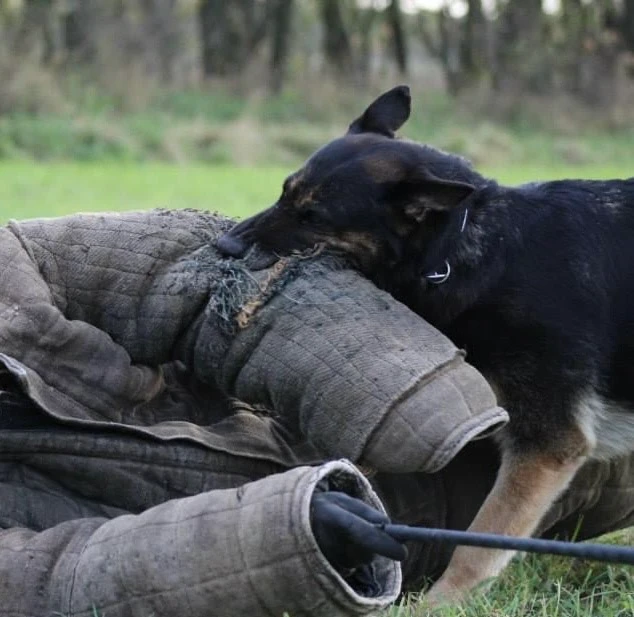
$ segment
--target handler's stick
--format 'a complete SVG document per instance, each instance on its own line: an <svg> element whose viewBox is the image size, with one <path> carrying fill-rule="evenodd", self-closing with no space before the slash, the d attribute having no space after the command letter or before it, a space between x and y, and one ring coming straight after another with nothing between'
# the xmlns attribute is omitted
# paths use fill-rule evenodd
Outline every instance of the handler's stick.
<svg viewBox="0 0 634 617"><path fill-rule="evenodd" d="M525 552L556 555L617 564L634 565L634 548L614 545L575 543L562 541L531 538L523 538L493 534L420 527L392 524L379 525L385 532L400 542L408 541L423 542L444 542L456 545L464 545Z"/></svg>

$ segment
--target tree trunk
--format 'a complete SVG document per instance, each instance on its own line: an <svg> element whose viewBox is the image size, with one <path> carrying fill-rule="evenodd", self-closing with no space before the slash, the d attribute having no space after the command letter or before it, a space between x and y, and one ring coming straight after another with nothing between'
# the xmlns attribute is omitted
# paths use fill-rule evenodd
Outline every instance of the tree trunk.
<svg viewBox="0 0 634 617"><path fill-rule="evenodd" d="M272 36L271 59L271 88L274 93L278 93L282 89L286 75L286 71L290 49L290 39L293 8L293 0L275 0L272 16Z"/></svg>
<svg viewBox="0 0 634 617"><path fill-rule="evenodd" d="M497 37L496 62L496 73L493 80L494 88L516 94L527 91L542 93L547 90L550 79L549 68L544 60L543 19L542 0L510 0L500 15Z"/></svg>
<svg viewBox="0 0 634 617"><path fill-rule="evenodd" d="M232 75L242 70L256 48L267 35L269 6L277 0L269 0L262 2L251 0L201 0L198 9L198 17L200 37L202 49L201 53L203 74L208 77Z"/></svg>
<svg viewBox="0 0 634 617"><path fill-rule="evenodd" d="M439 12L438 17L438 56L443 66L446 82L448 92L453 96L458 95L463 85L459 44L457 44L456 27L455 21L451 16L446 8Z"/></svg>
<svg viewBox="0 0 634 617"><path fill-rule="evenodd" d="M634 0L624 0L624 9L622 27L622 33L624 42L626 47L630 52L634 53Z"/></svg>
<svg viewBox="0 0 634 617"><path fill-rule="evenodd" d="M324 54L328 63L341 75L345 75L350 71L352 64L352 53L350 41L348 33L346 29L338 0L321 0L321 13L323 28L323 36Z"/></svg>
<svg viewBox="0 0 634 617"><path fill-rule="evenodd" d="M22 28L17 40L18 46L17 50L22 53L33 54L44 64L55 64L61 59L64 50L61 24L58 13L59 7L55 0L24 0L22 11Z"/></svg>
<svg viewBox="0 0 634 617"><path fill-rule="evenodd" d="M200 4L198 14L202 47L202 60L203 74L207 77L226 74L229 70L225 62L225 50L227 39L232 38L228 35L227 14L227 3L223 0L203 0Z"/></svg>
<svg viewBox="0 0 634 617"><path fill-rule="evenodd" d="M374 8L371 7L359 12L360 27L359 31L360 43L358 57L357 56L360 85L364 87L368 86L370 80L372 53L373 53L372 46L374 25L378 14Z"/></svg>
<svg viewBox="0 0 634 617"><path fill-rule="evenodd" d="M468 13L465 19L464 28L461 44L461 58L462 70L465 75L465 80L471 82L477 80L485 70L487 57L486 32L486 20L482 8L481 0L468 0Z"/></svg>
<svg viewBox="0 0 634 617"><path fill-rule="evenodd" d="M407 41L405 32L402 21L402 16L400 4L400 0L392 0L387 8L387 16L389 25L391 32L391 40L395 59L400 72L403 75L407 73L408 64Z"/></svg>
<svg viewBox="0 0 634 617"><path fill-rule="evenodd" d="M566 34L562 49L560 49L560 62L562 66L564 84L569 91L576 95L580 95L583 90L583 70L582 72L584 49L584 40L588 33L588 15L581 0L562 0L562 26Z"/></svg>

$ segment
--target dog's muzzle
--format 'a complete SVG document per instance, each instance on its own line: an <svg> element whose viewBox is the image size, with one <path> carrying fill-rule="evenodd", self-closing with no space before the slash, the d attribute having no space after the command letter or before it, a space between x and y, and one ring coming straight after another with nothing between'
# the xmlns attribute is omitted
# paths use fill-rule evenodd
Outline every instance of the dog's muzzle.
<svg viewBox="0 0 634 617"><path fill-rule="evenodd" d="M248 251L255 242L253 235L253 231L262 217L266 212L266 210L241 222L236 225L216 241L216 247L224 257L243 258Z"/></svg>
<svg viewBox="0 0 634 617"><path fill-rule="evenodd" d="M222 256L238 259L247 259L250 268L254 270L270 267L278 260L279 256L272 252L262 249L254 238L254 232L258 224L267 211L249 218L236 225L216 241L216 247Z"/></svg>

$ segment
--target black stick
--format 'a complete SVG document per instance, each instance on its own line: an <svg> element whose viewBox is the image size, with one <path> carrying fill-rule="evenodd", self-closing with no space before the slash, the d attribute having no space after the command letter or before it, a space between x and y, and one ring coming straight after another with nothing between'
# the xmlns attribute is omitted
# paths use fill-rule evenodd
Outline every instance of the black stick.
<svg viewBox="0 0 634 617"><path fill-rule="evenodd" d="M427 542L445 542L457 545L463 545L546 554L558 555L596 561L618 564L634 565L634 548L602 544L589 544L530 538L522 538L493 534L419 527L412 527L405 525L388 524L381 526L383 530L395 539L402 542L406 541Z"/></svg>

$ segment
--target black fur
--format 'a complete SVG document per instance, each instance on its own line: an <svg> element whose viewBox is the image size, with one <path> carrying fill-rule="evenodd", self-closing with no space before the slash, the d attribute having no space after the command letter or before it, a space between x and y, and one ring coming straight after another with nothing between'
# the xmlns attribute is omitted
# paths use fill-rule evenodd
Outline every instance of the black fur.
<svg viewBox="0 0 634 617"><path fill-rule="evenodd" d="M634 407L634 179L602 181L566 180L506 187L481 176L462 158L392 136L409 115L409 94L402 86L381 97L353 124L347 135L326 145L309 159L304 168L289 178L278 203L235 227L218 245L228 253L239 257L253 242L278 255L320 243L345 253L359 269L444 332L468 353L468 359L489 379L512 416L507 445L516 451L534 450L556 452L561 436L580 424L578 406L583 397L592 391L625 413ZM452 271L447 281L435 286L425 275L443 269L447 261Z"/></svg>

